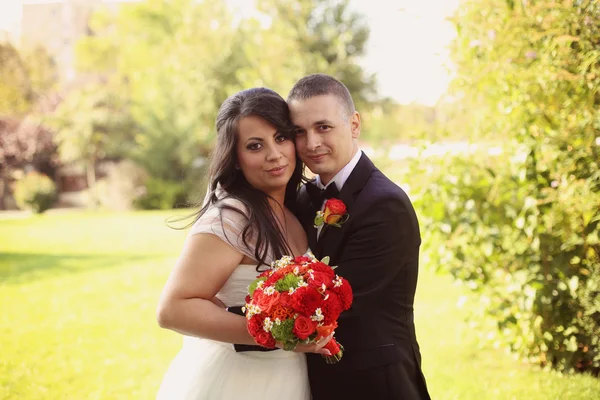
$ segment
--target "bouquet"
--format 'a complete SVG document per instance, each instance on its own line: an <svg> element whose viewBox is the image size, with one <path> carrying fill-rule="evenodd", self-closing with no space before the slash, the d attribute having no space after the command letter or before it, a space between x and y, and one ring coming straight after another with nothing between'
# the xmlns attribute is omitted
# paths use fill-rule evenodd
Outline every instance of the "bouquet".
<svg viewBox="0 0 600 400"><path fill-rule="evenodd" d="M246 314L248 330L257 343L268 348L274 348L277 341L282 343L285 350L292 350L299 344L310 344L330 335L337 326L337 321L341 312L350 309L353 297L352 290L347 280L336 275L333 267L327 266L328 258L319 261L311 255L293 258L286 256L272 263L272 269L261 273L250 286L244 309ZM332 364L338 362L343 356L343 347L333 338L323 347L330 351L331 356L324 356L326 362Z"/></svg>

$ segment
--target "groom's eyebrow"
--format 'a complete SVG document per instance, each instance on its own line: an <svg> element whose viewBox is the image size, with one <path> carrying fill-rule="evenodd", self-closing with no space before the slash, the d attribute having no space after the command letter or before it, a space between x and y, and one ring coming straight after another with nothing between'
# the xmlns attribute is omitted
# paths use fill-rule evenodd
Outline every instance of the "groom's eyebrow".
<svg viewBox="0 0 600 400"><path fill-rule="evenodd" d="M325 119L321 120L319 120L313 123L313 125L331 125L333 124L332 121Z"/></svg>

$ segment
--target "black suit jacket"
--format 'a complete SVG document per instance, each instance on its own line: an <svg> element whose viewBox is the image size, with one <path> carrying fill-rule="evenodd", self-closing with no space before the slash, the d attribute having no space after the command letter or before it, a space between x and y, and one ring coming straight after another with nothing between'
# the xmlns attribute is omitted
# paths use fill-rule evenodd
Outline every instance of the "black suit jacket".
<svg viewBox="0 0 600 400"><path fill-rule="evenodd" d="M331 365L325 363L319 355L309 354L307 358L313 399L330 398L354 398L365 386L370 398L429 399L420 364L421 358L413 320L413 304L417 282L419 251L421 242L418 221L411 202L403 190L391 181L363 154L339 194L339 199L346 203L349 219L340 227L325 226L317 241L317 230L313 225L314 216L322 204L312 204L305 187L299 190L297 214L307 233L310 247L317 258L330 257L330 265L338 266L335 273L347 279L353 288L354 296L352 307L340 316L336 337L345 348L344 356L339 363ZM342 382L331 392L332 381Z"/></svg>

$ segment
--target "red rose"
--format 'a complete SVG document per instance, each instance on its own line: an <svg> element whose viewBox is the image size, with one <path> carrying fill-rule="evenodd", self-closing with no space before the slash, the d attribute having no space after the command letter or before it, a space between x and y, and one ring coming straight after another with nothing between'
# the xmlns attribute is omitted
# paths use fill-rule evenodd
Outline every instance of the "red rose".
<svg viewBox="0 0 600 400"><path fill-rule="evenodd" d="M333 281L331 276L330 275L320 271L314 271L311 278L311 276L308 277L308 283L316 286L320 288L321 288L323 284L328 288L329 288L333 285Z"/></svg>
<svg viewBox="0 0 600 400"><path fill-rule="evenodd" d="M255 338L256 338L259 332L262 330L264 318L260 315L258 315L260 314L252 316L249 321L248 319L247 326L248 331L254 339Z"/></svg>
<svg viewBox="0 0 600 400"><path fill-rule="evenodd" d="M296 318L294 325L293 332L299 339L303 340L307 339L311 334L315 332L317 325L316 323L312 321L309 317L306 317L301 315Z"/></svg>
<svg viewBox="0 0 600 400"><path fill-rule="evenodd" d="M271 333L262 330L258 332L258 333L255 337L256 342L260 345L267 348L274 348L276 344L276 342Z"/></svg>
<svg viewBox="0 0 600 400"><path fill-rule="evenodd" d="M298 264L309 263L313 261L313 259L307 256L298 256L292 261L296 264Z"/></svg>
<svg viewBox="0 0 600 400"><path fill-rule="evenodd" d="M348 310L352 304L353 298L353 293L350 285L346 279L342 278L342 285L338 287L334 287L333 289L340 299L343 310Z"/></svg>
<svg viewBox="0 0 600 400"><path fill-rule="evenodd" d="M337 224L346 213L346 206L341 200L332 198L325 203L323 220L328 224Z"/></svg>
<svg viewBox="0 0 600 400"><path fill-rule="evenodd" d="M315 311L320 305L322 301L323 297L315 288L311 287L301 287L296 290L292 296L292 306L295 311L303 315L308 316L312 315Z"/></svg>
<svg viewBox="0 0 600 400"><path fill-rule="evenodd" d="M251 298L250 295L246 295L245 300L246 304L249 304L251 302Z"/></svg>
<svg viewBox="0 0 600 400"><path fill-rule="evenodd" d="M317 271L325 274L329 276L332 280L335 276L334 270L329 266L328 265L321 262L316 262L309 266L313 271Z"/></svg>
<svg viewBox="0 0 600 400"><path fill-rule="evenodd" d="M276 291L271 295L266 294L261 290L256 292L253 300L253 304L257 306L264 312L269 313L272 307L279 301L280 293Z"/></svg>

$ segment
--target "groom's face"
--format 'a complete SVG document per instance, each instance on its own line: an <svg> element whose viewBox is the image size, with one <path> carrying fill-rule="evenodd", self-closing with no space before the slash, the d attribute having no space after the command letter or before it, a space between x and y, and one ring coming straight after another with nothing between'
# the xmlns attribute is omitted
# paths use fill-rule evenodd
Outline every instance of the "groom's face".
<svg viewBox="0 0 600 400"><path fill-rule="evenodd" d="M329 94L327 95L317 96L304 100L292 100L289 105L292 120L296 127L296 148L302 160L310 169L314 173L319 175L323 183L328 183L345 165L349 163L358 148L357 139L360 133L360 115L356 112L349 115L345 110L340 99L336 96Z"/></svg>

